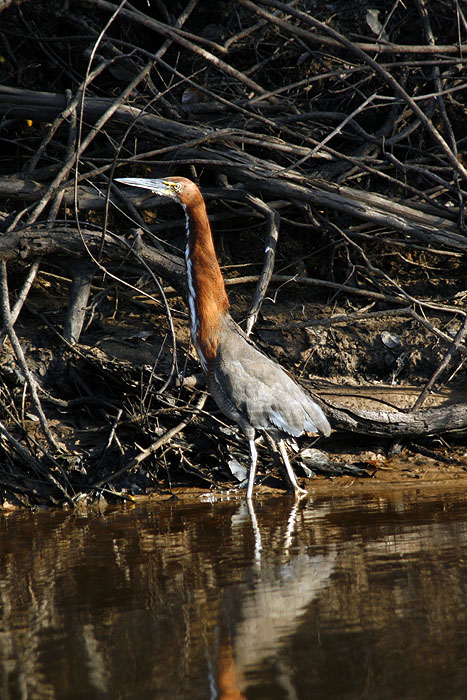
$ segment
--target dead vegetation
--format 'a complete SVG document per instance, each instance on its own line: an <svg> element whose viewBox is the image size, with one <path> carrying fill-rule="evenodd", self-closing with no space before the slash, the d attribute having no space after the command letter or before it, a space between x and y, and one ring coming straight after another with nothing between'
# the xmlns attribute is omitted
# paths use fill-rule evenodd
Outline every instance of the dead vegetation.
<svg viewBox="0 0 467 700"><path fill-rule="evenodd" d="M29 504L74 502L76 498L141 493L186 483L228 484L245 447L194 381L182 381L199 370L190 350L184 293L183 250L184 225L178 210L156 199L121 190L112 183L115 176L183 174L198 181L207 200L235 317L253 328L260 345L320 393L335 429L365 434L375 440L424 439L423 450L438 457L431 436L443 435L443 459L455 459L449 448L466 429L465 372L467 317L465 309L466 75L467 22L456 0L446 0L433 7L424 0L372 4L257 1L147 3L118 5L102 0L15 3L1 2L0 93L0 296L2 319L0 369L0 499Z"/></svg>

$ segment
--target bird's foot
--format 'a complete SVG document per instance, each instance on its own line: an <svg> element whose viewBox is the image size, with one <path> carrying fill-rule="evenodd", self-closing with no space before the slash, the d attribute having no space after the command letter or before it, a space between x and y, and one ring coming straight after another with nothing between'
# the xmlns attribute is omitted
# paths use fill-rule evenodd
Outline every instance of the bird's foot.
<svg viewBox="0 0 467 700"><path fill-rule="evenodd" d="M302 488L297 484L294 488L294 493L296 501L310 495L309 494L308 491Z"/></svg>

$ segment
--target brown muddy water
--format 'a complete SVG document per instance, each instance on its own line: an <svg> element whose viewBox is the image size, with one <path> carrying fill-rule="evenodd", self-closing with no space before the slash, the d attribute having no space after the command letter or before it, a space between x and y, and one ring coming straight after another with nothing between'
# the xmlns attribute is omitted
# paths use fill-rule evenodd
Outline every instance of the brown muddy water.
<svg viewBox="0 0 467 700"><path fill-rule="evenodd" d="M390 699L467 698L467 492L436 493L425 490L361 493L348 489L348 493L328 491L296 504L284 494L259 498L250 509L240 497L199 497L83 511L13 512L0 514L0 698L28 698L248 699L386 698Z"/></svg>

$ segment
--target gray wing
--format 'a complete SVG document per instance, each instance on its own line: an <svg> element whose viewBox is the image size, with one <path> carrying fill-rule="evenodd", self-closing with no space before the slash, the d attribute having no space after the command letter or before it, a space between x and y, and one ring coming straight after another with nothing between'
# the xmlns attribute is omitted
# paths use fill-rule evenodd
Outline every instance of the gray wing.
<svg viewBox="0 0 467 700"><path fill-rule="evenodd" d="M245 337L232 320L232 324L220 334L220 342L217 357L211 369L212 378L211 383L217 385L212 392L220 408L228 415L234 416L220 404L223 398L215 395L221 390L227 408L232 407L255 429L272 431L291 436L298 436L305 432L319 432L326 436L330 434L330 425L322 410L288 374L277 364L258 351ZM235 420L240 423L237 416Z"/></svg>

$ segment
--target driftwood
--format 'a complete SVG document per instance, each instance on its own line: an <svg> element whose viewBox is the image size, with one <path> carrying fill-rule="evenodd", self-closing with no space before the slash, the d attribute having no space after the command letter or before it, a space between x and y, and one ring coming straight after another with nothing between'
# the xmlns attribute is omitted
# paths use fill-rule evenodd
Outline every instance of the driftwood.
<svg viewBox="0 0 467 700"><path fill-rule="evenodd" d="M233 312L251 332L255 323L262 343L267 333L297 334L288 344L296 370L354 382L357 363L360 381L418 382L419 390L404 406L370 408L359 399L352 405L318 391L335 429L397 439L466 430L467 420L463 388L467 320L462 262L467 246L464 218L467 176L461 150L464 141L466 19L457 3L447 4L442 18L421 0L413 6L383 7L370 23L363 7L329 19L324 6L305 11L294 2L236 0L219 9L215 27L209 3L192 2L140 12L102 0L86 0L38 18L33 2L20 6L29 48L27 60L7 38L17 31L17 8L11 2L1 5L4 62L0 79L0 122L5 153L0 173L0 242L3 363L0 367L0 401L6 418L0 426L0 448L8 468L0 483L26 502L34 500L34 478L42 482L41 499L58 503L88 489L93 492L134 474L151 489L156 482L166 436L171 436L169 465L211 482L212 477L189 457L190 430L200 430L208 444L213 433L224 451L216 464L238 445L230 428L203 412L203 402L183 399L170 381L183 359L175 340L186 335L186 309L177 302L185 293L184 262L177 237L184 224L162 199L120 190L112 184L117 173L162 176L175 172L199 179L218 236L227 241L222 261L243 266L225 273L232 298L252 299ZM90 428L97 424L106 434L92 452L73 448L77 432L63 438L53 408L71 413L76 406L87 406ZM110 359L100 347L113 337L92 321L113 317L123 307L126 311L113 327L115 337L139 338L137 351L127 361ZM275 319L266 297L290 302L295 296L304 313ZM47 354L34 337L37 324L47 330L53 362L35 361L35 353ZM26 63L36 52L43 69L31 84ZM435 404L430 399L445 385L454 395ZM143 360L146 332L151 336L151 360ZM72 53L57 32L66 25ZM342 376L333 371L334 357L342 358ZM294 351L304 333L312 346ZM41 289L43 307L29 300ZM347 344L354 332L362 346ZM142 477L142 463L154 465Z"/></svg>
<svg viewBox="0 0 467 700"><path fill-rule="evenodd" d="M466 237L458 231L457 221L459 214L456 210L450 211L430 205L417 203L416 207L376 194L313 179L288 173L289 182L280 179L282 169L274 164L249 155L228 154L216 155L214 151L210 157L221 159L222 169L234 178L238 178L253 190L266 196L285 198L313 205L326 207L414 236L424 243L443 246L446 250L463 251L467 249ZM246 134L214 132L208 136L201 130L153 115L144 114L143 110L122 106L116 108L112 118L127 123L133 123L136 131L176 135L183 139L213 144L217 141L245 142ZM64 95L26 91L0 85L0 115L17 116L29 115L33 118L51 119L66 110L66 100ZM18 196L33 201L41 191L38 183L29 181L5 179L0 179L0 194L4 196ZM84 104L83 117L89 122L95 122L115 103L108 99L87 98ZM101 208L103 201L95 197L89 189L79 188L77 203L80 209ZM178 143L168 150L177 150L180 160L190 162L199 161L199 152ZM255 138L256 145L274 147L262 138ZM72 188L68 187L66 203L71 204L74 196ZM302 149L309 155L309 149ZM292 180L300 180L300 185Z"/></svg>
<svg viewBox="0 0 467 700"><path fill-rule="evenodd" d="M328 405L325 401L325 407L333 425L338 429L348 430L363 434L377 435L396 438L427 435L446 432L446 428L451 431L461 431L467 429L467 403L462 403L421 410L417 410L406 413L399 411L387 411L338 409L335 405Z"/></svg>
<svg viewBox="0 0 467 700"><path fill-rule="evenodd" d="M107 233L103 238L101 232L83 228L77 228L69 225L56 223L54 226L36 225L24 230L7 233L0 237L0 259L6 261L18 261L45 256L79 256L97 265L97 258L102 250L106 261L120 262L124 256L129 258L135 266L139 258L157 274L161 275L180 290L184 289L184 260L164 251L156 250L146 244L137 236L132 239Z"/></svg>

